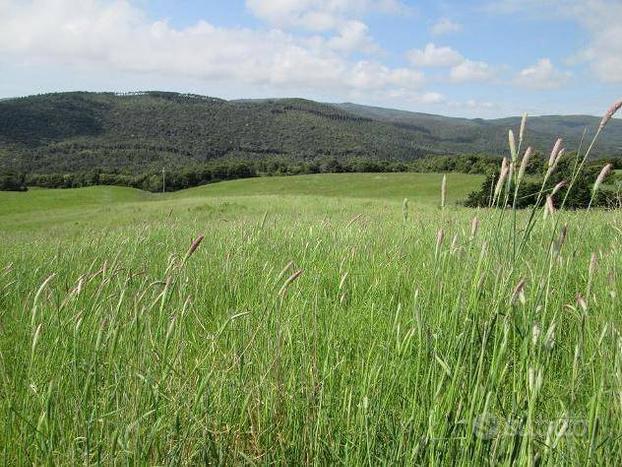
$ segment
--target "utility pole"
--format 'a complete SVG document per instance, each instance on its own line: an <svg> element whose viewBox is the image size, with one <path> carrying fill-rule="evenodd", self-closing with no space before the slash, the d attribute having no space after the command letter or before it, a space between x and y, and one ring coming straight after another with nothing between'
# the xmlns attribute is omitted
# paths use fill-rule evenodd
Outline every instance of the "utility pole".
<svg viewBox="0 0 622 467"><path fill-rule="evenodd" d="M165 193L166 182L165 173L165 168L163 168L162 171L162 192Z"/></svg>

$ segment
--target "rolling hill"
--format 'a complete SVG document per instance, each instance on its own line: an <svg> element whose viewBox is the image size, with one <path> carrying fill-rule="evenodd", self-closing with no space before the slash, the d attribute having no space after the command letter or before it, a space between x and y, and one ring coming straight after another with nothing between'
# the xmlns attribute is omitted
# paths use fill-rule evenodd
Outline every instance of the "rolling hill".
<svg viewBox="0 0 622 467"><path fill-rule="evenodd" d="M364 118L369 118L379 122L390 123L401 128L424 131L444 145L451 148L451 152L463 153L472 152L497 153L507 151L507 130L520 127L521 117L512 117L488 120L455 118L429 114L365 106L350 103L336 104L339 108ZM571 151L579 146L585 129L589 137L599 124L602 117L583 115L549 115L543 116L529 117L528 142L540 151L544 151L549 148L557 137L563 137ZM613 156L622 155L622 120L613 120L601 138L594 154Z"/></svg>
<svg viewBox="0 0 622 467"><path fill-rule="evenodd" d="M504 152L507 144L507 129L518 125L519 118L491 120L453 118L348 104L328 104L299 99L279 99L230 101L202 96L162 92L149 92L124 94L73 92L0 100L0 170L15 170L27 173L66 173L93 169L137 173L166 168L192 167L216 159L254 160L272 155L291 160L308 160L326 156L340 160L361 157L370 159L409 161L428 155L477 153L498 154ZM570 148L577 146L584 127L594 128L599 118L586 116L548 116L530 119L530 143L544 152L558 135L568 140ZM622 146L622 122L614 121L597 149L600 155L618 155Z"/></svg>

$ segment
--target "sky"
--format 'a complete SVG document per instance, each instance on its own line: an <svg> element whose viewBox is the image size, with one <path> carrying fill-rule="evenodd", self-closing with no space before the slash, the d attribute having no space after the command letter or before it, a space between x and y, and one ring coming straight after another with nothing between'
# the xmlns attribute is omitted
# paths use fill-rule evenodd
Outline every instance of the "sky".
<svg viewBox="0 0 622 467"><path fill-rule="evenodd" d="M600 115L616 99L622 97L622 0L132 0L0 0L0 98L71 90L112 91L166 90L229 98L301 97L327 102L348 102L470 118L490 118L514 115L577 114Z"/></svg>

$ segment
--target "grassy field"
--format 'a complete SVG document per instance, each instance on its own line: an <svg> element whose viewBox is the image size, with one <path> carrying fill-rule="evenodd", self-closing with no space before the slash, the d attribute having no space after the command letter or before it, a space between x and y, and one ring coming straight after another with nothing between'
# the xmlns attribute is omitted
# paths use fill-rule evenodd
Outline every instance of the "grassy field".
<svg viewBox="0 0 622 467"><path fill-rule="evenodd" d="M0 227L0 231L9 232L44 229L46 233L60 231L60 235L66 235L69 224L75 225L78 231L93 225L112 227L140 222L144 219L157 220L168 214L187 212L209 217L226 218L225 211L234 216L236 207L256 205L265 210L276 208L282 196L305 198L311 203L325 203L324 197L348 199L362 199L394 201L409 198L423 205L439 204L441 174L396 173L392 174L335 174L256 178L223 182L167 194L153 194L139 190L123 187L95 187L61 190L32 189L26 193L0 192L0 215L3 221ZM455 203L465 198L469 192L479 187L483 177L463 174L448 174L448 182L452 189L448 196L448 203ZM308 200L309 196L323 200Z"/></svg>
<svg viewBox="0 0 622 467"><path fill-rule="evenodd" d="M517 213L517 231L511 211L468 210L454 204L482 182L480 177L448 175L448 207L439 208L440 174L342 174L232 181L161 196L112 187L0 194L0 454L3 464L198 464L455 464L492 463L540 465L576 464L619 465L622 460L622 215L618 212L557 212L544 220L540 211L530 238L521 245L522 231L529 213ZM193 250L190 243L200 235L206 236Z"/></svg>

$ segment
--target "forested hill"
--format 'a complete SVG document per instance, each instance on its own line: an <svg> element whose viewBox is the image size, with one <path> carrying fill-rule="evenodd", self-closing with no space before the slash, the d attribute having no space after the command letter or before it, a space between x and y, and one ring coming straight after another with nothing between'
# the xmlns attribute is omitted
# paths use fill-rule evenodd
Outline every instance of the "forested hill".
<svg viewBox="0 0 622 467"><path fill-rule="evenodd" d="M476 119L453 118L444 116L344 103L336 106L355 115L394 125L401 128L414 128L427 131L443 145L443 142L454 142L457 153L480 153L493 154L507 151L508 142L507 135L508 128L517 131L522 117L512 117L488 120ZM528 117L528 143L541 152L549 149L558 137L562 137L571 151L576 150L580 143L585 129L587 131L586 138L592 136L602 118L586 115L550 115L546 116ZM604 156L622 156L622 120L613 119L592 154ZM462 148L457 148L458 144L462 144Z"/></svg>
<svg viewBox="0 0 622 467"><path fill-rule="evenodd" d="M28 173L61 173L95 169L139 173L163 168L193 167L209 160L224 158L250 160L272 156L293 160L327 157L343 160L359 157L368 159L409 161L426 155L475 153L498 154L506 152L508 127L518 126L518 119L486 120L468 120L346 104L333 105L298 99L228 101L202 96L160 92L135 93L130 95L73 92L0 100L0 170L15 170ZM558 135L565 137L571 145L577 145L584 127L594 128L598 121L596 117L542 117L531 119L530 141L544 152ZM598 154L617 155L622 147L622 122L614 121L599 145Z"/></svg>

